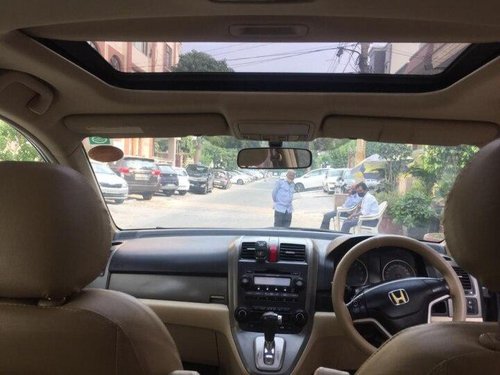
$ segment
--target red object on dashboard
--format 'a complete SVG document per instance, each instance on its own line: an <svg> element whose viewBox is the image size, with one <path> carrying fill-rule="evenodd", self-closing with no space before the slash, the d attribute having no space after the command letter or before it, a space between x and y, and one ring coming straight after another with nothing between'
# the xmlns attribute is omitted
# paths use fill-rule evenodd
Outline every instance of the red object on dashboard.
<svg viewBox="0 0 500 375"><path fill-rule="evenodd" d="M269 250L268 257L268 261L271 262L277 262L278 260L278 250L277 245L270 245Z"/></svg>

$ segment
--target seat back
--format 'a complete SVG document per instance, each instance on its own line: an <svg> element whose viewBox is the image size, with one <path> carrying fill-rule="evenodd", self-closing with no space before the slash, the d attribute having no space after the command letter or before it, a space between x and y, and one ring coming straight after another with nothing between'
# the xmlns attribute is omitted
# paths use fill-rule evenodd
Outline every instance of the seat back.
<svg viewBox="0 0 500 375"><path fill-rule="evenodd" d="M81 290L101 273L106 266L110 252L112 233L109 216L101 199L83 176L70 168L42 163L0 162L0 240L0 340L0 374L167 374L182 367L174 342L163 324L151 310L132 297L121 293L97 289Z"/></svg>

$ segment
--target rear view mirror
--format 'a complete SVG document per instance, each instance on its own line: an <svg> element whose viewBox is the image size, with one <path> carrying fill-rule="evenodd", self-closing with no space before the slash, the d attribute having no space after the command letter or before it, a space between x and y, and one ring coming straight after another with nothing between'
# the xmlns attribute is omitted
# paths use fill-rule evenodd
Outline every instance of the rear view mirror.
<svg viewBox="0 0 500 375"><path fill-rule="evenodd" d="M249 148L247 149L242 149L238 154L237 163L240 168L257 169L289 169L308 168L312 162L312 155L310 151L306 149L292 148Z"/></svg>

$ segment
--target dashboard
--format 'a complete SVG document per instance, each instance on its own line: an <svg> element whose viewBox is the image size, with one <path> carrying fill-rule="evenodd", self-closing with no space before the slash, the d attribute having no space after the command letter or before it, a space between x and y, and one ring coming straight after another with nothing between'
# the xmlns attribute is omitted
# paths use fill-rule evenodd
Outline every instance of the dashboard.
<svg viewBox="0 0 500 375"><path fill-rule="evenodd" d="M331 299L331 284L336 267L344 255L367 236L345 236L333 233L268 229L244 230L217 229L209 230L181 229L183 230L124 231L116 234L106 271L89 286L125 292L143 300L153 308L160 302L174 306L176 302L188 304L197 319L202 319L206 311L223 311L227 322L223 330L237 362L251 374L289 374L301 364L313 338L320 314L334 314ZM358 258L352 265L347 275L346 301L361 290L388 281L410 277L439 277L438 273L418 255L404 248L385 247L371 250ZM268 367L257 359L256 344L266 328L261 316L266 313L280 314L280 323L276 328L276 335L283 339L284 348L279 367ZM445 253L444 247L439 244L428 244L457 270L467 297L469 317L482 318L482 298L477 280L460 269ZM169 326L184 358L224 366L219 359L220 353L211 355L216 359L197 358L191 343L182 344L182 339L186 334L186 325L200 326L198 321L191 322L184 317L181 329ZM433 316L449 317L451 309L448 302L433 307ZM206 322L203 327L217 331L215 323ZM173 315L165 315L166 320L174 319ZM183 333L175 335L176 329ZM196 309L200 309L198 317Z"/></svg>

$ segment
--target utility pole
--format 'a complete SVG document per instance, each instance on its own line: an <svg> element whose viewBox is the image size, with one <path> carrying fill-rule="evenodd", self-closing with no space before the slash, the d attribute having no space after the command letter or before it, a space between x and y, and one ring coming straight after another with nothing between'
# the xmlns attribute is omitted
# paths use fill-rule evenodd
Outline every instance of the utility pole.
<svg viewBox="0 0 500 375"><path fill-rule="evenodd" d="M360 74L369 73L368 57L368 53L370 44L368 43L360 43L361 51L358 61L359 70ZM356 141L355 164L356 165L362 162L366 157L366 141L362 139L357 139Z"/></svg>

